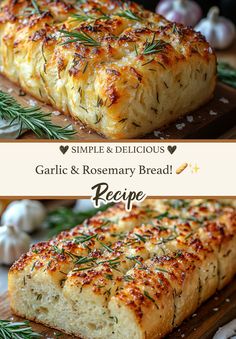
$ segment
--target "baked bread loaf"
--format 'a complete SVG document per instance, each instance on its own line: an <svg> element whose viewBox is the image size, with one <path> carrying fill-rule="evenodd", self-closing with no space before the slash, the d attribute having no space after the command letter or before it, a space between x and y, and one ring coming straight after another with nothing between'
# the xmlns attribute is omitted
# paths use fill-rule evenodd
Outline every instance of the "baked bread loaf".
<svg viewBox="0 0 236 339"><path fill-rule="evenodd" d="M201 34L181 25L169 22L161 16L148 11L134 3L127 4L119 0L58 1L38 0L3 0L0 6L0 69L1 73L38 99L51 105L87 125L92 129L108 138L119 139L140 137L166 125L206 103L213 95L216 82L216 58L214 52Z"/></svg>
<svg viewBox="0 0 236 339"><path fill-rule="evenodd" d="M196 310L198 306L220 289L230 282L236 272L236 210L231 201L197 200L147 200L144 204L137 206L130 212L126 212L123 205L118 204L103 213L99 213L94 217L70 231L61 233L54 240L33 245L30 251L19 259L11 268L9 274L9 293L12 310L15 314L82 338L95 339L113 338L118 339L154 339L162 338Z"/></svg>

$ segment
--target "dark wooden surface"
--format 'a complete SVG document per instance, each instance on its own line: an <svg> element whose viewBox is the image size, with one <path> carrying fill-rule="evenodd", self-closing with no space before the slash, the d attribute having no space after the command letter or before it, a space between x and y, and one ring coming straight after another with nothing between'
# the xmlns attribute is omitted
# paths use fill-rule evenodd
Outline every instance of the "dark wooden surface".
<svg viewBox="0 0 236 339"><path fill-rule="evenodd" d="M224 325L236 318L236 279L231 284L222 291L217 294L199 308L194 315L187 320L177 329L170 334L166 339L176 339L180 338L191 339L211 339L220 326ZM0 297L0 319L8 319L10 318L15 321L23 320L21 318L13 316L10 309L7 292ZM31 322L31 325L36 332L43 334L44 338L50 337L56 339L59 331ZM63 334L58 337L64 339L70 339L73 337Z"/></svg>

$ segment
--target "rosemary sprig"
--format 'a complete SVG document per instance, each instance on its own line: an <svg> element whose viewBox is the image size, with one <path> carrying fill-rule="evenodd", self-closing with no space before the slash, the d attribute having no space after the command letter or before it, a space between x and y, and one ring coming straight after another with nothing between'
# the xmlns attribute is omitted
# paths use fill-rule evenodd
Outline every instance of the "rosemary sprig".
<svg viewBox="0 0 236 339"><path fill-rule="evenodd" d="M65 230L71 229L72 228L82 223L87 219L91 218L92 217L100 211L104 211L112 205L108 204L98 209L92 209L85 212L76 212L72 210L74 209L69 208L61 207L49 213L44 223L45 226L50 229L49 234L49 238ZM76 237L74 241L78 241L79 242L87 240L85 239L87 238Z"/></svg>
<svg viewBox="0 0 236 339"><path fill-rule="evenodd" d="M97 41L91 37L91 36L84 32L83 33L76 31L71 31L71 32L64 30L60 30L58 31L62 34L61 37L64 38L69 38L69 40L67 40L64 42L60 44L63 45L70 43L77 42L86 46L93 47L97 47L101 45L100 42Z"/></svg>
<svg viewBox="0 0 236 339"><path fill-rule="evenodd" d="M137 21L142 21L142 18L137 15L129 9L126 9L119 13L117 13L117 16L123 17L130 20Z"/></svg>
<svg viewBox="0 0 236 339"><path fill-rule="evenodd" d="M219 62L217 67L218 77L220 81L232 87L236 88L236 69L227 63L223 62Z"/></svg>
<svg viewBox="0 0 236 339"><path fill-rule="evenodd" d="M161 40L155 40L155 33L151 41L146 40L145 46L143 52L144 55L148 55L156 53L162 52L164 48L167 44L167 43Z"/></svg>
<svg viewBox="0 0 236 339"><path fill-rule="evenodd" d="M50 139L68 139L77 132L70 128L72 126L63 127L55 125L50 121L51 113L45 113L38 107L24 107L19 104L13 97L6 93L0 90L0 118L7 120L10 120L10 123L16 122L20 124L20 129L19 136L24 128L26 128L30 130L34 133L39 137L47 136Z"/></svg>
<svg viewBox="0 0 236 339"><path fill-rule="evenodd" d="M94 16L83 14L74 14L76 13L69 15L74 19L71 21L77 21L82 22L90 20L94 20L95 18Z"/></svg>
<svg viewBox="0 0 236 339"><path fill-rule="evenodd" d="M108 252L112 253L115 251L112 249L107 245L100 241L99 240L100 245L108 251Z"/></svg>
<svg viewBox="0 0 236 339"><path fill-rule="evenodd" d="M28 321L22 322L13 322L6 320L0 320L0 337L4 339L30 339L42 337L43 336L38 333L34 332L30 326Z"/></svg>
<svg viewBox="0 0 236 339"><path fill-rule="evenodd" d="M132 261L133 261L138 264L138 265L143 266L142 262L139 260L138 261L139 257L137 256L126 256L126 258Z"/></svg>
<svg viewBox="0 0 236 339"><path fill-rule="evenodd" d="M38 15L42 14L41 10L40 10L36 0L31 0L31 5L33 6L29 7L26 7L24 10L24 14L28 16L35 15L33 14L38 14Z"/></svg>
<svg viewBox="0 0 236 339"><path fill-rule="evenodd" d="M159 308L155 301L150 295L147 291L144 290L144 296L149 299L149 300L153 302L157 309L159 309Z"/></svg>
<svg viewBox="0 0 236 339"><path fill-rule="evenodd" d="M41 14L41 12L38 5L36 0L31 0L31 3L34 9L34 13L39 14Z"/></svg>
<svg viewBox="0 0 236 339"><path fill-rule="evenodd" d="M104 20L109 19L111 18L107 15L103 13L101 13L101 16L94 16L86 14L80 14L76 13L75 15L75 13L70 15L73 19L71 21L85 22L91 20Z"/></svg>
<svg viewBox="0 0 236 339"><path fill-rule="evenodd" d="M78 244L82 244L87 242L95 238L97 238L97 234L93 235L90 235L92 236L86 235L76 236L74 239L74 243Z"/></svg>
<svg viewBox="0 0 236 339"><path fill-rule="evenodd" d="M135 234L135 235L139 240L140 241L144 243L146 243L146 238L145 237L140 235L136 233Z"/></svg>
<svg viewBox="0 0 236 339"><path fill-rule="evenodd" d="M75 263L76 265L80 265L88 263L92 263L92 262L96 261L96 258L90 257L82 257L78 259Z"/></svg>
<svg viewBox="0 0 236 339"><path fill-rule="evenodd" d="M163 213L157 216L156 218L157 220L161 220L167 217L168 217L169 213L168 212L164 212L166 213Z"/></svg>

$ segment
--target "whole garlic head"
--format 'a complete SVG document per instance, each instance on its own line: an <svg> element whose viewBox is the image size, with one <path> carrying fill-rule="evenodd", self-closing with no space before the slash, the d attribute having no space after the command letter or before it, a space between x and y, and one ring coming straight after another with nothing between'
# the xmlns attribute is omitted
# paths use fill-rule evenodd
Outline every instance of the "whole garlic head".
<svg viewBox="0 0 236 339"><path fill-rule="evenodd" d="M17 138L26 131L25 127L22 128L20 124L16 121L13 122L13 124L10 120L0 119L0 138L3 139L15 139Z"/></svg>
<svg viewBox="0 0 236 339"><path fill-rule="evenodd" d="M195 1L189 0L162 0L158 5L156 9L157 13L162 15L168 20L185 25L186 26L195 26L201 18L202 16L202 11L200 7Z"/></svg>
<svg viewBox="0 0 236 339"><path fill-rule="evenodd" d="M12 225L7 225L3 226L0 226L0 264L9 265L13 264L21 255L29 250L30 244L30 237L25 233L16 228Z"/></svg>
<svg viewBox="0 0 236 339"><path fill-rule="evenodd" d="M23 200L19 201L15 201L9 204L9 205L5 211L2 216L2 224L12 224L16 227L23 231L30 233L39 228L43 221L46 215L46 211L44 206L38 201L28 200Z"/></svg>
<svg viewBox="0 0 236 339"><path fill-rule="evenodd" d="M214 5L209 11L207 18L203 19L199 23L195 28L196 31L200 31L206 38L211 45L213 47L217 49L225 49L229 47L232 43L235 37L235 26L231 21L226 18L219 16L219 8Z"/></svg>

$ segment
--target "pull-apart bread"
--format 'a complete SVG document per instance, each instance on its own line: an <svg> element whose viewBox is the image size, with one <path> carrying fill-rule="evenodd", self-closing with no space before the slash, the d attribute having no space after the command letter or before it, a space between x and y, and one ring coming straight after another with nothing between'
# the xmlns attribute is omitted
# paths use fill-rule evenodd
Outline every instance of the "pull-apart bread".
<svg viewBox="0 0 236 339"><path fill-rule="evenodd" d="M0 6L0 72L38 99L51 105L85 124L108 138L119 139L140 137L159 128L200 107L212 97L216 82L216 57L212 49L201 34L188 27L169 22L161 16L146 10L132 2L127 3L117 0L98 0L74 1L24 0L3 0Z"/></svg>
<svg viewBox="0 0 236 339"><path fill-rule="evenodd" d="M9 274L9 292L12 310L15 314L82 338L95 339L113 338L118 339L157 339L163 337L190 315L206 300L232 280L236 271L236 209L230 201L198 200L148 200L144 204L137 206L130 212L125 211L123 205L116 205L103 213L99 213L94 217L70 231L61 233L54 240L33 245L30 251L19 259L11 268Z"/></svg>

